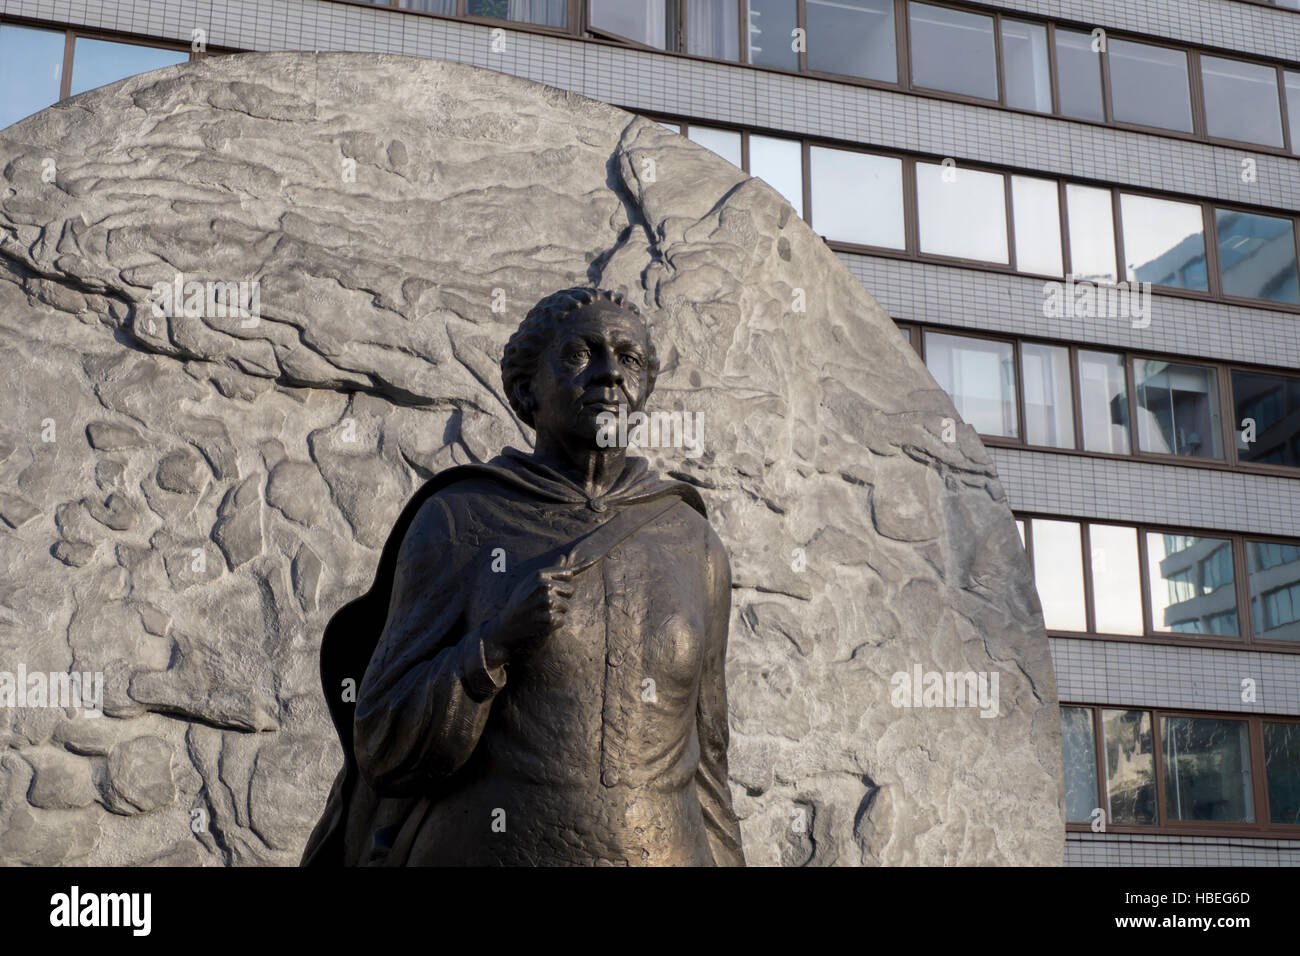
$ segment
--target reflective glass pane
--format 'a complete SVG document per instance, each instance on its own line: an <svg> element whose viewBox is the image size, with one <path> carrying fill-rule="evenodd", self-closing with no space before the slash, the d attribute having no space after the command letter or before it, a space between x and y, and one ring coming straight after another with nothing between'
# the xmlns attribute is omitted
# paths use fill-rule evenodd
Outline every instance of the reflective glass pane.
<svg viewBox="0 0 1300 956"><path fill-rule="evenodd" d="M1269 808L1269 822L1276 824L1300 825L1300 722L1263 721L1264 756Z"/></svg>
<svg viewBox="0 0 1300 956"><path fill-rule="evenodd" d="M912 82L914 86L963 94L993 100L998 99L995 47L992 17L913 2L909 6Z"/></svg>
<svg viewBox="0 0 1300 956"><path fill-rule="evenodd" d="M1077 522L1032 519L1032 546L1035 583L1042 607L1045 625L1048 630L1085 632L1087 628L1084 593L1081 528Z"/></svg>
<svg viewBox="0 0 1300 956"><path fill-rule="evenodd" d="M688 53L718 59L739 60L739 0L687 0L686 35Z"/></svg>
<svg viewBox="0 0 1300 956"><path fill-rule="evenodd" d="M897 56L893 0L806 0L807 42L807 60L809 70L842 74L893 83L897 81Z"/></svg>
<svg viewBox="0 0 1300 956"><path fill-rule="evenodd" d="M680 134L681 128L679 124L660 122L659 125L672 132Z"/></svg>
<svg viewBox="0 0 1300 956"><path fill-rule="evenodd" d="M1079 354L1080 400L1082 413L1084 446L1085 450L1124 454L1130 454L1126 381L1122 355L1081 350Z"/></svg>
<svg viewBox="0 0 1300 956"><path fill-rule="evenodd" d="M1298 278L1293 226L1291 219L1266 216L1230 210L1215 209L1215 218L1222 283L1224 294L1300 305L1300 282Z"/></svg>
<svg viewBox="0 0 1300 956"><path fill-rule="evenodd" d="M1061 711L1063 760L1065 773L1067 806L1067 823L1091 823L1093 812L1098 803L1097 768L1092 712L1090 708L1062 706Z"/></svg>
<svg viewBox="0 0 1300 956"><path fill-rule="evenodd" d="M0 128L4 128L58 101L61 87L66 34L62 31L40 30L0 23Z"/></svg>
<svg viewBox="0 0 1300 956"><path fill-rule="evenodd" d="M1058 185L1053 181L1013 175L1011 179L1016 256L1016 268L1022 272L1059 276L1063 274Z"/></svg>
<svg viewBox="0 0 1300 956"><path fill-rule="evenodd" d="M747 17L749 62L758 65L797 71L799 58L795 46L794 32L798 26L796 0L747 0Z"/></svg>
<svg viewBox="0 0 1300 956"><path fill-rule="evenodd" d="M949 395L964 421L982 434L1014 438L1018 434L1014 385L1013 352L1011 343L929 332L924 333L926 363L936 381Z"/></svg>
<svg viewBox="0 0 1300 956"><path fill-rule="evenodd" d="M566 23L567 0L467 0L467 15L501 19L547 26L564 27Z"/></svg>
<svg viewBox="0 0 1300 956"><path fill-rule="evenodd" d="M1002 48L1006 102L1008 106L1044 112L1052 112L1047 42L1047 29L1045 25L1012 20L1003 18L1002 23Z"/></svg>
<svg viewBox="0 0 1300 956"><path fill-rule="evenodd" d="M1250 462L1300 467L1300 377L1233 370L1231 374L1235 432L1239 460Z"/></svg>
<svg viewBox="0 0 1300 956"><path fill-rule="evenodd" d="M1021 343L1021 358L1026 420L1026 441L1032 445L1065 448L1074 448L1074 429L1071 397L1072 391L1068 348L1032 343Z"/></svg>
<svg viewBox="0 0 1300 956"><path fill-rule="evenodd" d="M1019 536L1023 547L1025 544L1025 524L1023 520L1017 520L1015 522Z"/></svg>
<svg viewBox="0 0 1300 956"><path fill-rule="evenodd" d="M1184 289L1208 290L1208 283L1202 207L1198 205L1129 194L1120 194L1122 230L1128 280Z"/></svg>
<svg viewBox="0 0 1300 956"><path fill-rule="evenodd" d="M955 168L919 162L916 165L920 250L925 253L1001 263L1008 263L1008 252L1004 177L1000 174Z"/></svg>
<svg viewBox="0 0 1300 956"><path fill-rule="evenodd" d="M1146 536L1147 557L1154 630L1164 632L1234 636L1238 634L1237 608L1231 545L1226 539L1188 535L1148 532Z"/></svg>
<svg viewBox="0 0 1300 956"><path fill-rule="evenodd" d="M900 159L813 146L810 150L810 170L813 225L827 239L900 249L904 248L902 165Z"/></svg>
<svg viewBox="0 0 1300 956"><path fill-rule="evenodd" d="M1167 820L1174 821L1254 822L1252 779L1250 767L1248 726L1246 721L1198 717L1168 716L1161 719L1161 731Z"/></svg>
<svg viewBox="0 0 1300 956"><path fill-rule="evenodd" d="M1199 457L1223 458L1220 436L1222 431L1216 371L1212 368L1147 360L1134 360L1134 379L1136 394L1139 449L1143 451Z"/></svg>
<svg viewBox="0 0 1300 956"><path fill-rule="evenodd" d="M74 95L145 72L188 61L190 55L184 51L164 50L138 45L79 37L75 40L72 76L70 93Z"/></svg>
<svg viewBox="0 0 1300 956"><path fill-rule="evenodd" d="M1092 38L1089 33L1059 29L1055 30L1058 86L1060 93L1060 109L1063 116L1098 121L1104 120L1100 55L1092 49Z"/></svg>
<svg viewBox="0 0 1300 956"><path fill-rule="evenodd" d="M1111 194L1109 190L1067 183L1066 191L1071 273L1075 278L1098 282L1114 282L1116 278L1116 258Z"/></svg>
<svg viewBox="0 0 1300 956"><path fill-rule="evenodd" d="M1102 634L1142 635L1144 630L1137 534L1134 527L1092 524L1089 528L1094 603L1095 631Z"/></svg>
<svg viewBox="0 0 1300 956"><path fill-rule="evenodd" d="M692 141L712 151L737 167L742 166L741 153L741 137L739 132L699 126L693 124L688 127L687 137Z"/></svg>
<svg viewBox="0 0 1300 956"><path fill-rule="evenodd" d="M1112 38L1107 45L1110 72L1112 115L1116 121L1183 131L1192 132L1192 117L1186 52L1180 50Z"/></svg>
<svg viewBox="0 0 1300 956"><path fill-rule="evenodd" d="M667 23L666 0L637 0L633 4L622 0L589 0L589 23L593 29L616 34L634 41L661 49L666 49Z"/></svg>
<svg viewBox="0 0 1300 956"><path fill-rule="evenodd" d="M456 14L456 0L399 0L398 6L403 9L415 10L451 16Z"/></svg>
<svg viewBox="0 0 1300 956"><path fill-rule="evenodd" d="M1300 73L1285 71L1284 77L1285 92L1292 153L1300 153Z"/></svg>
<svg viewBox="0 0 1300 956"><path fill-rule="evenodd" d="M1150 712L1139 710L1102 710L1102 723L1107 779L1108 823L1128 825L1154 824L1156 820L1156 804L1153 743Z"/></svg>
<svg viewBox="0 0 1300 956"><path fill-rule="evenodd" d="M1248 579L1254 634L1257 639L1300 641L1300 547L1285 543L1248 541L1246 547L1248 562Z"/></svg>
<svg viewBox="0 0 1300 956"><path fill-rule="evenodd" d="M749 154L750 174L765 181L784 197L802 218L803 212L802 146L799 141L762 136L751 134L749 140Z"/></svg>
<svg viewBox="0 0 1300 956"><path fill-rule="evenodd" d="M1207 132L1213 137L1280 147L1283 141L1276 71L1274 67L1203 55L1200 59L1205 97Z"/></svg>

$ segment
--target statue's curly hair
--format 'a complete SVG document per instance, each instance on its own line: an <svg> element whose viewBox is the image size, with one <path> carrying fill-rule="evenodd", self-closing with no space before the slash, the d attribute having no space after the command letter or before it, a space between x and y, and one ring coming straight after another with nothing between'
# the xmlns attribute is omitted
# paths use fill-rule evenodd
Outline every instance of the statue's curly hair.
<svg viewBox="0 0 1300 956"><path fill-rule="evenodd" d="M575 311L599 301L608 302L638 317L645 324L644 318L636 306L620 293L595 287L573 287L547 295L532 307L505 346L501 363L503 387L512 408L520 419L530 427L534 426L532 412L523 406L517 395L517 385L532 378L540 356L551 342L559 326ZM652 392L660 369L660 362L647 328L647 396Z"/></svg>

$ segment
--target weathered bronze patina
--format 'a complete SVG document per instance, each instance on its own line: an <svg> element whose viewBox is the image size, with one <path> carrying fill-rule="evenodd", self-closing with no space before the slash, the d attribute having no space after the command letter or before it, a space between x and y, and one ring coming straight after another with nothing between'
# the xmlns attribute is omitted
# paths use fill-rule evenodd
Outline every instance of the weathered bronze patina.
<svg viewBox="0 0 1300 956"><path fill-rule="evenodd" d="M694 487L650 474L646 460L597 443L598 415L642 409L654 386L658 363L644 320L620 295L597 289L569 289L547 297L531 310L506 347L502 365L505 391L519 418L537 431L533 453L507 449L490 463L452 468L431 479L408 504L389 536L372 590L334 615L321 648L323 685L345 751L345 763L303 857L305 865L744 865L740 836L727 782L728 721L724 672L732 584L728 559Z"/></svg>

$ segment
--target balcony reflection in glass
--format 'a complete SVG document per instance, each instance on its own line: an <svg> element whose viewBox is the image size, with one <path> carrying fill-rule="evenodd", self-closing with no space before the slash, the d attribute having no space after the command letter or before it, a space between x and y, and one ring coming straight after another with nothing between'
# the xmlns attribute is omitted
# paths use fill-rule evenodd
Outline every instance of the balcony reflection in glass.
<svg viewBox="0 0 1300 956"><path fill-rule="evenodd" d="M1254 822L1252 779L1250 767L1248 724L1243 720L1177 716L1165 716L1161 721L1162 759L1164 772L1166 816L1169 821L1204 821L1246 823Z"/></svg>
<svg viewBox="0 0 1300 956"><path fill-rule="evenodd" d="M1300 377L1236 370L1231 372L1235 435L1239 460L1254 463L1300 467Z"/></svg>
<svg viewBox="0 0 1300 956"><path fill-rule="evenodd" d="M1153 360L1134 360L1134 378L1136 394L1138 437L1140 451L1197 457L1222 458L1220 406L1216 371L1209 367L1171 363Z"/></svg>
<svg viewBox="0 0 1300 956"><path fill-rule="evenodd" d="M1300 546L1277 542L1247 541L1246 546L1248 565L1248 586L1255 639L1265 640L1300 641Z"/></svg>
<svg viewBox="0 0 1300 956"><path fill-rule="evenodd" d="M1145 536L1152 608L1152 628L1160 632L1236 636L1238 632L1237 606L1231 546L1227 539L1149 532Z"/></svg>
<svg viewBox="0 0 1300 956"><path fill-rule="evenodd" d="M1108 822L1123 825L1155 824L1157 818L1153 743L1150 711L1140 710L1117 710L1107 709L1102 711L1102 730L1105 752Z"/></svg>
<svg viewBox="0 0 1300 956"><path fill-rule="evenodd" d="M1289 219L1216 208L1215 217L1222 286L1224 294L1291 304L1300 304L1300 277L1298 277L1293 222Z"/></svg>
<svg viewBox="0 0 1300 956"><path fill-rule="evenodd" d="M1201 205L1122 193L1120 199L1122 229L1127 278L1131 281L1149 282L1153 285L1205 291L1208 287L1203 211Z"/></svg>
<svg viewBox="0 0 1300 956"><path fill-rule="evenodd" d="M1270 823L1300 825L1300 722L1290 721L1266 721L1262 722L1265 767Z"/></svg>
<svg viewBox="0 0 1300 956"><path fill-rule="evenodd" d="M892 83L898 80L893 0L805 0L807 32L807 65L813 71L841 74Z"/></svg>
<svg viewBox="0 0 1300 956"><path fill-rule="evenodd" d="M1085 450L1123 454L1131 453L1128 428L1127 388L1122 356L1118 354L1080 350L1078 354L1081 404L1084 446Z"/></svg>

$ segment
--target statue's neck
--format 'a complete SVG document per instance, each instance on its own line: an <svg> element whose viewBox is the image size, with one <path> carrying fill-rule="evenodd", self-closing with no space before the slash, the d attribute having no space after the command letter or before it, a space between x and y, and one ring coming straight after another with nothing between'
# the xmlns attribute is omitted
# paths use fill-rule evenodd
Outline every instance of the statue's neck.
<svg viewBox="0 0 1300 956"><path fill-rule="evenodd" d="M533 454L533 459L566 477L576 485L590 498L602 496L611 489L623 472L626 461L626 449L618 447L603 448L569 447L562 442L539 434Z"/></svg>

